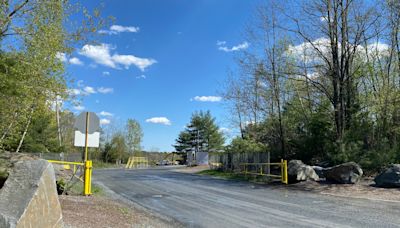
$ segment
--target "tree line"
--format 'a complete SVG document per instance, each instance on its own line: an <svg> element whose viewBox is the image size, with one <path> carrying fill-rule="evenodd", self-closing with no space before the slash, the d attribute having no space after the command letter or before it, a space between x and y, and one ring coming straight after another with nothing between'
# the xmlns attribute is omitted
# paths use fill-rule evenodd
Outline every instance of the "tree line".
<svg viewBox="0 0 400 228"><path fill-rule="evenodd" d="M34 152L50 152L73 151L73 128L74 116L72 112L61 109L62 103L73 100L68 92L68 86L69 80L65 71L65 66L59 57L60 53L70 54L76 45L94 41L94 34L107 21L102 18L97 8L91 12L79 5L69 1L53 0L26 0L10 1L1 1L0 8L0 139L0 150L15 152L25 151Z"/></svg>
<svg viewBox="0 0 400 228"><path fill-rule="evenodd" d="M257 9L257 19L246 28L246 37L251 43L250 48L237 55L237 68L229 73L222 94L229 105L234 122L240 130L240 136L232 141L231 147L244 151L261 150L269 150L272 157L289 159L296 158L308 163L324 163L335 164L348 161L357 161L365 168L375 170L400 158L400 34L400 2L395 0L370 1L358 0L307 0L293 2L271 1Z"/></svg>

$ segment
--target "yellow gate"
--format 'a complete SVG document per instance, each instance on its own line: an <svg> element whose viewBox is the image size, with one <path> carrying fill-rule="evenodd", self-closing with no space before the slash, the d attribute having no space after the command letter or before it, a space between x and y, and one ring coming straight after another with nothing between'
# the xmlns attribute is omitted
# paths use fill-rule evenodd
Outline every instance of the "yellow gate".
<svg viewBox="0 0 400 228"><path fill-rule="evenodd" d="M92 166L92 161L88 160L84 162L71 162L65 161L51 160L47 160L48 162L58 164L64 165L64 168L68 169L69 168L70 170L70 165L74 166L73 167L73 175L83 182L84 183L83 190L83 194L87 196L92 194L91 191L91 186ZM76 176L77 170L77 166L84 167L84 171L80 176ZM82 176L84 177L82 180Z"/></svg>
<svg viewBox="0 0 400 228"><path fill-rule="evenodd" d="M129 157L128 161L125 167L126 169L137 168L147 168L149 166L148 163L148 158L146 157L139 157L131 156L133 157Z"/></svg>
<svg viewBox="0 0 400 228"><path fill-rule="evenodd" d="M261 176L266 176L274 178L279 178L283 184L288 184L288 183L287 160L285 160L281 159L281 162L273 163L241 163L240 166L244 168L240 170L242 174L248 175L246 174ZM270 174L270 167L273 166L279 166L281 171L280 175L278 175ZM256 167L252 169L250 167ZM254 171L248 171L250 170L256 170Z"/></svg>

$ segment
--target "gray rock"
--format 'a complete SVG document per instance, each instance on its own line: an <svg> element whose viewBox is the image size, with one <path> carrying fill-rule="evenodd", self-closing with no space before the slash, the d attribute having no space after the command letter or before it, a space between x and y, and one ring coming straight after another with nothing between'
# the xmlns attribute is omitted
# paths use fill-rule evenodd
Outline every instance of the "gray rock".
<svg viewBox="0 0 400 228"><path fill-rule="evenodd" d="M357 163L353 162L348 162L336 166L324 169L324 174L326 178L327 181L331 181L336 183L347 184L354 184L358 182L361 178L363 174L363 172L361 168Z"/></svg>
<svg viewBox="0 0 400 228"><path fill-rule="evenodd" d="M319 177L321 180L321 178L325 178L325 173L324 175L325 168L318 166L311 166Z"/></svg>
<svg viewBox="0 0 400 228"><path fill-rule="evenodd" d="M319 181L319 177L311 166L307 165L306 165L300 160L291 160L288 164L288 172L289 182L304 181L308 180Z"/></svg>
<svg viewBox="0 0 400 228"><path fill-rule="evenodd" d="M375 178L374 180L376 184L376 186L381 187L389 187L387 188L394 187L400 187L400 164L392 164L390 167L376 177Z"/></svg>
<svg viewBox="0 0 400 228"><path fill-rule="evenodd" d="M54 170L51 164L44 160L23 160L15 163L13 168L3 187L0 191L0 227L4 228L27 227L48 227L57 228L63 226L62 217L62 213L56 189Z"/></svg>

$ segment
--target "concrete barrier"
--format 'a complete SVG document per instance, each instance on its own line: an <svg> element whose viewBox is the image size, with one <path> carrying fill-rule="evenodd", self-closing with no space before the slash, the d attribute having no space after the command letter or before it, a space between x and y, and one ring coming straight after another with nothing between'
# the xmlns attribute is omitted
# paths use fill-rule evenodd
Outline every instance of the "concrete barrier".
<svg viewBox="0 0 400 228"><path fill-rule="evenodd" d="M54 170L51 164L44 160L31 160L29 161L20 161L14 164L14 167L0 192L0 227L8 228L31 227L63 227L62 217L62 213L56 189Z"/></svg>

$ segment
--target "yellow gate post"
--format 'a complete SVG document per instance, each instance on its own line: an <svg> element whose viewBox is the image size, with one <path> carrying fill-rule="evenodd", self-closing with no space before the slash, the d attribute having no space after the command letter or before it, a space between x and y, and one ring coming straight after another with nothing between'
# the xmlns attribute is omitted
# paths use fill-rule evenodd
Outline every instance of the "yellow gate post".
<svg viewBox="0 0 400 228"><path fill-rule="evenodd" d="M281 179L282 183L287 184L288 184L288 179L287 164L287 160L281 159Z"/></svg>
<svg viewBox="0 0 400 228"><path fill-rule="evenodd" d="M84 188L83 195L87 196L90 195L91 195L91 183L92 165L92 161L90 160L88 160L88 138L89 122L90 116L89 112L86 112L86 123L85 138L85 142L84 161L85 166L84 169Z"/></svg>
<svg viewBox="0 0 400 228"><path fill-rule="evenodd" d="M131 161L131 157L129 157L127 163L125 167L125 169L128 169Z"/></svg>
<svg viewBox="0 0 400 228"><path fill-rule="evenodd" d="M91 195L91 184L92 166L92 161L90 160L86 160L88 161L85 161L84 181L84 193L82 193L86 196Z"/></svg>

